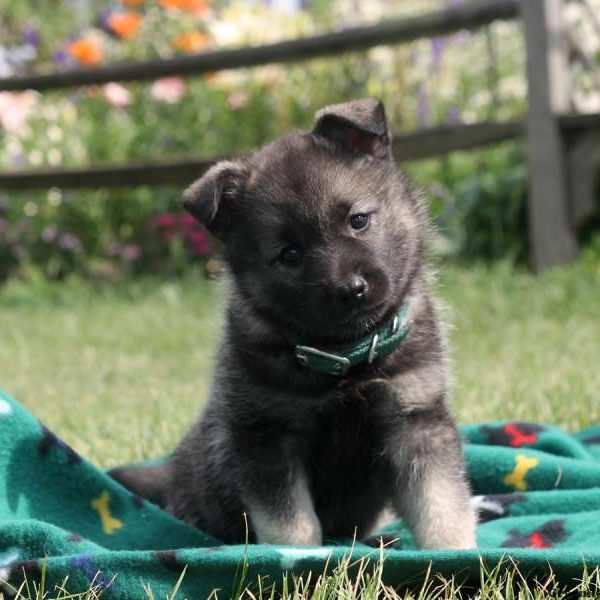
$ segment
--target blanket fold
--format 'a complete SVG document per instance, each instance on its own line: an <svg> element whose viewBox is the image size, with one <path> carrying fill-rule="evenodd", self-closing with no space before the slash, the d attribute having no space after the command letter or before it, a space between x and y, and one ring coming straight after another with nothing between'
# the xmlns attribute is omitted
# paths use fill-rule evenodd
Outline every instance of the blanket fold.
<svg viewBox="0 0 600 600"><path fill-rule="evenodd" d="M104 590L102 598L145 598L144 586L151 587L155 597L166 597L187 565L181 588L184 597L205 597L218 588L224 598L239 584L244 561L248 561L247 583L252 583L259 574L279 583L285 570L296 574L310 570L320 573L346 556L379 558L379 550L346 540L328 540L322 548L302 548L270 546L222 546L218 540L175 519L151 503L128 492L105 473L85 460L14 400L0 390L0 579L15 583L25 574L33 580L45 569L46 589L69 577L69 592L85 591L93 583ZM550 566L560 578L579 577L585 565L590 569L600 564L600 426L569 435L557 427L526 423L493 423L462 427L468 471L480 515L477 551L420 551L415 548L410 534L399 521L381 531L397 540L385 550L384 577L389 585L401 585L422 578L432 562L435 573L478 576L480 557L491 566L508 556L519 562L521 570L542 573Z"/></svg>

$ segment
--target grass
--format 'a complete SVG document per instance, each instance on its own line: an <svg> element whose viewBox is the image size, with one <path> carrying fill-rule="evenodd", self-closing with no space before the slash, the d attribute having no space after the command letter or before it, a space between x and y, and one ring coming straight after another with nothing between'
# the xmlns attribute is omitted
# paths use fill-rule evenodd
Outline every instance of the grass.
<svg viewBox="0 0 600 600"><path fill-rule="evenodd" d="M348 556L331 570L317 575L310 573L302 578L284 574L280 582L274 584L261 578L238 590L232 598L239 600L386 600L569 600L574 597L583 600L593 600L600 597L600 567L592 570L584 569L580 578L567 585L561 584L552 572L542 579L529 579L522 574L517 566L508 559L491 569L480 563L480 579L476 589L472 586L468 588L455 578L445 579L428 571L422 583L414 588L400 592L385 584L383 575L384 559L352 561ZM18 588L9 588L10 600L100 600L103 596L101 589L92 583L88 591L73 594L68 591L68 577L53 590L46 590L43 570L40 584L26 579ZM185 568L165 600L179 600L178 592L185 574ZM155 596L149 587L143 586L146 600L155 600ZM209 595L209 600L219 600L218 592ZM0 600L4 600L4 595L0 590Z"/></svg>
<svg viewBox="0 0 600 600"><path fill-rule="evenodd" d="M78 282L65 285L13 282L0 291L0 385L30 409L85 456L103 466L155 456L170 450L202 408L212 365L212 356L220 328L223 286L192 274L182 281L145 280L114 287L95 287ZM453 404L458 422L474 422L500 418L551 422L573 429L600 422L600 371L597 367L600 350L600 261L581 261L573 266L548 272L539 277L504 266L442 269L438 293L448 306L455 385Z"/></svg>
<svg viewBox="0 0 600 600"><path fill-rule="evenodd" d="M37 280L11 282L0 291L0 386L27 406L78 451L99 465L106 466L157 456L171 450L202 408L210 375L213 354L222 319L223 287L192 274L179 281L142 280L113 287L100 287L76 281L58 286ZM505 265L442 268L437 294L445 301L453 327L450 332L455 382L453 405L459 423L506 419L541 421L575 429L600 422L600 371L597 367L600 350L600 259L589 256L568 267L552 270L538 277ZM311 598L376 597L351 593L348 581L344 593L330 592L341 582L325 579L319 584L324 591ZM422 598L449 597L436 580ZM289 598L309 597L291 589L288 581ZM500 598L506 595L491 591L488 597ZM385 591L379 583L375 587L382 595Z"/></svg>

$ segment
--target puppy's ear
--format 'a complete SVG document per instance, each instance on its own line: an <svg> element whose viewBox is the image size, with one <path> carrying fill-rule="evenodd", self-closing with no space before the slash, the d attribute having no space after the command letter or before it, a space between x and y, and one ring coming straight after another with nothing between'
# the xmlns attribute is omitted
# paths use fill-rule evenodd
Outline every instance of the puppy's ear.
<svg viewBox="0 0 600 600"><path fill-rule="evenodd" d="M241 195L246 175L246 169L243 163L231 161L223 161L214 165L199 179L190 185L184 192L182 198L182 206L208 229L215 237L224 237L232 218L231 211L237 198Z"/></svg>
<svg viewBox="0 0 600 600"><path fill-rule="evenodd" d="M366 98L345 103L327 106L316 113L313 134L327 139L336 145L352 153L361 154L367 154L380 158L391 158L391 144L387 121L383 104L372 98Z"/></svg>

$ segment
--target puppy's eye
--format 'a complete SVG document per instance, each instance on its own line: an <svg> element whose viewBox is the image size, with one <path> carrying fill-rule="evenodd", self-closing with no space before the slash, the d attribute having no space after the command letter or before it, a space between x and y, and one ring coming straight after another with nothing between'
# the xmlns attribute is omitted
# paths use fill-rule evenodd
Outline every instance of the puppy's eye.
<svg viewBox="0 0 600 600"><path fill-rule="evenodd" d="M296 266L301 263L302 257L302 250L298 245L294 244L290 244L282 249L279 255L279 260L286 266L292 267Z"/></svg>
<svg viewBox="0 0 600 600"><path fill-rule="evenodd" d="M360 230L364 229L369 225L370 219L370 215L366 213L358 213L351 216L349 221L352 228L356 230Z"/></svg>

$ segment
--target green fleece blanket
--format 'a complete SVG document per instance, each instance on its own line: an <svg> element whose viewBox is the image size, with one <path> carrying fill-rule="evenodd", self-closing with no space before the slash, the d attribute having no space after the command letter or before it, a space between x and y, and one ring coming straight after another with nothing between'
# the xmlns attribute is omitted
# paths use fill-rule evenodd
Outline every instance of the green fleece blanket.
<svg viewBox="0 0 600 600"><path fill-rule="evenodd" d="M165 597L187 566L180 594L191 598L206 598L213 589L220 589L219 597L226 598L240 581L243 563L247 560L246 582L256 581L258 575L268 576L272 582L280 582L282 573L322 572L326 563L331 567L346 555L378 557L379 550L342 540L328 541L325 547L223 546L217 540L174 519L159 508L125 490L104 473L77 454L10 397L0 391L0 578L16 583L26 573L33 581L45 572L46 589L69 576L69 591L87 590L93 580L105 598L145 598L144 586L152 588L155 598ZM468 471L481 513L477 551L416 551L409 533L398 522L386 530L398 540L385 551L384 578L392 586L418 581L432 562L435 572L474 577L479 571L480 555L491 566L509 555L518 561L524 572L544 572L549 564L562 579L579 576L585 563L589 568L600 564L600 427L571 435L555 427L520 423L496 423L464 427Z"/></svg>

